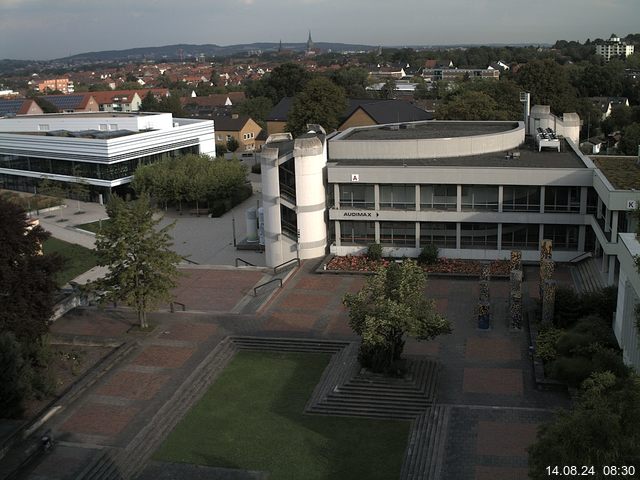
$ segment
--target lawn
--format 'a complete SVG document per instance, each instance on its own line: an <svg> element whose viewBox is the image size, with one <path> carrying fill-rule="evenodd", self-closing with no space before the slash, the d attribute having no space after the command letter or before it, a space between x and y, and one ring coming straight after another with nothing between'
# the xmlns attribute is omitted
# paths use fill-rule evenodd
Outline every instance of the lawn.
<svg viewBox="0 0 640 480"><path fill-rule="evenodd" d="M240 352L198 403L178 425L154 456L156 460L252 470L268 471L270 480L371 479L387 480L398 478L411 423L404 421L393 421L310 415L303 414L304 407L329 360L328 355Z"/></svg>
<svg viewBox="0 0 640 480"><path fill-rule="evenodd" d="M101 225L103 226L107 224L107 223L111 221L109 219L105 219L105 220L98 221L84 224L76 225L76 229L77 228L88 231L94 233L98 233L101 227Z"/></svg>
<svg viewBox="0 0 640 480"><path fill-rule="evenodd" d="M46 254L53 253L57 253L65 259L65 263L62 270L57 276L57 283L61 286L95 266L97 262L95 251L51 237L43 243L43 252Z"/></svg>

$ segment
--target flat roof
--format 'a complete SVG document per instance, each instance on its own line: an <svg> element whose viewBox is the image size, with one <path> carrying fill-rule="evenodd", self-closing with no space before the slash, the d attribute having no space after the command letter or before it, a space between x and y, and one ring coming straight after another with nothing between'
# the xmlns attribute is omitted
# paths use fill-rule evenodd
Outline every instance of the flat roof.
<svg viewBox="0 0 640 480"><path fill-rule="evenodd" d="M518 122L489 122L485 121L479 122L433 121L427 121L418 123L400 124L396 129L396 126L385 125L377 127L369 127L362 129L355 129L345 135L334 140L402 140L425 139L438 139L486 135L506 132L518 128Z"/></svg>
<svg viewBox="0 0 640 480"><path fill-rule="evenodd" d="M538 151L527 144L522 145L519 149L485 154L453 157L412 159L335 159L331 157L331 149L329 145L329 162L347 166L376 166L380 167L395 166L455 167L464 167L479 168L483 167L514 168L587 168L582 159L563 141L563 151L547 150ZM519 152L520 156L511 158L509 154L513 152Z"/></svg>
<svg viewBox="0 0 640 480"><path fill-rule="evenodd" d="M122 117L129 118L146 116L159 115L164 112L100 112L80 112L58 113L54 113L30 115L22 115L8 118L12 120L19 119L58 118L92 118L96 117L107 118Z"/></svg>
<svg viewBox="0 0 640 480"><path fill-rule="evenodd" d="M600 156L590 156L590 158L605 176L615 189L620 190L629 190L633 189L640 190L640 169L637 156L609 156L604 155Z"/></svg>

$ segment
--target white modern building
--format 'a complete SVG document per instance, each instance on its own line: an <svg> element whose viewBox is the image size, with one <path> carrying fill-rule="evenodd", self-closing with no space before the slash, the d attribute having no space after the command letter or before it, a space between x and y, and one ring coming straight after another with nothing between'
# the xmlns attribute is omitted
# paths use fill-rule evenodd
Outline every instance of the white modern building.
<svg viewBox="0 0 640 480"><path fill-rule="evenodd" d="M604 57L605 61L608 61L612 58L625 58L634 53L634 45L627 44L615 35L612 35L609 40L601 44L596 44L596 54Z"/></svg>
<svg viewBox="0 0 640 480"><path fill-rule="evenodd" d="M64 182L83 182L90 186L95 197L100 193L107 196L114 189L126 190L126 185L131 182L134 171L139 165L152 163L168 156L172 157L188 153L197 153L215 156L214 121L191 119L175 118L169 113L118 113L97 112L93 113L49 114L6 118L0 118L0 187L31 192L42 178Z"/></svg>

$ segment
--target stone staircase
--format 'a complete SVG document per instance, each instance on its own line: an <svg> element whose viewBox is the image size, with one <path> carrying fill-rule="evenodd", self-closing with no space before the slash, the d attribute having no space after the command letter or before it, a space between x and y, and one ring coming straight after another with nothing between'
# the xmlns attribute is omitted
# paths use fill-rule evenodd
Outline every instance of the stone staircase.
<svg viewBox="0 0 640 480"><path fill-rule="evenodd" d="M253 351L268 351L286 353L321 353L334 354L343 350L350 342L315 339L299 338L267 337L235 336L230 338L234 345L238 350Z"/></svg>
<svg viewBox="0 0 640 480"><path fill-rule="evenodd" d="M606 283L601 273L598 264L600 259L588 258L572 266L570 271L577 291L580 293L595 292L605 287Z"/></svg>
<svg viewBox="0 0 640 480"><path fill-rule="evenodd" d="M446 441L446 436L451 407L442 405L436 405L416 418L413 423L400 476L400 480L435 480L440 479Z"/></svg>

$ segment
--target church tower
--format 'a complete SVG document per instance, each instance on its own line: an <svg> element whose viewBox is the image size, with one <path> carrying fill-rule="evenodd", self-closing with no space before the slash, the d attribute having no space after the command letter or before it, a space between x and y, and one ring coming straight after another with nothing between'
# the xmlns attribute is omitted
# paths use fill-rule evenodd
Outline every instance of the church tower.
<svg viewBox="0 0 640 480"><path fill-rule="evenodd" d="M315 47L311 36L311 32L309 29L308 39L306 43L306 53L307 55L311 55L315 54Z"/></svg>

